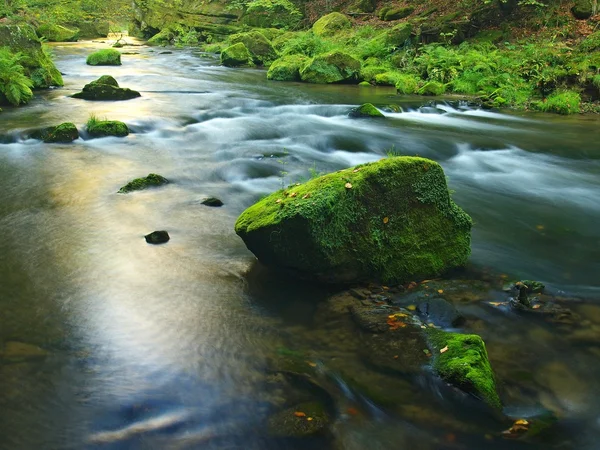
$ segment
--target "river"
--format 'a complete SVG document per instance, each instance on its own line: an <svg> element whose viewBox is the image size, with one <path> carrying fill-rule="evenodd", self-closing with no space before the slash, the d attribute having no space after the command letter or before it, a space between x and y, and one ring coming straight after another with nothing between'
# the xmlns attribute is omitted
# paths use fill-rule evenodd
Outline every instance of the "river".
<svg viewBox="0 0 600 450"><path fill-rule="evenodd" d="M125 47L122 67L87 67L85 56L106 44L87 42L51 46L66 86L39 94L29 106L0 112L0 346L18 350L19 357L0 361L0 449L263 449L306 448L305 443L270 438L262 429L275 401L264 370L270 355L291 343L315 350L312 316L330 289L288 281L255 266L253 257L232 230L238 214L266 193L313 175L379 159L389 153L430 157L443 165L455 200L475 219L471 260L474 270L542 281L557 294L587 299L576 310L598 330L600 321L600 119L596 116L562 117L544 114L486 111L460 103L396 96L393 88L268 82L263 70L223 68L215 57L187 49ZM493 367L501 340L514 342L518 363L542 370L544 407L561 411L560 448L597 449L600 433L599 341L583 345L562 339L559 331L510 316L493 316L494 329L485 336ZM496 448L552 448L470 433L464 440L393 415L363 397L359 419L340 412L334 428L334 443L314 441L309 448L386 449ZM90 115L127 122L133 133L126 138L80 139L71 144L47 144L22 138L24 130L71 121L81 130ZM142 98L122 102L89 102L68 97L102 74L112 74L122 86L141 91ZM129 180L155 172L173 181L165 187L124 195L115 192ZM385 109L386 120L355 120L346 115L353 106L366 102L401 106L400 112ZM143 235L162 228L172 235L168 245L146 245ZM331 368L339 382L342 412L352 397L343 377ZM200 204L209 195L222 199L225 206L213 209ZM519 397L526 394L512 392L503 397L509 409ZM472 306L471 314L489 319L490 313ZM426 396L415 400L437 404Z"/></svg>

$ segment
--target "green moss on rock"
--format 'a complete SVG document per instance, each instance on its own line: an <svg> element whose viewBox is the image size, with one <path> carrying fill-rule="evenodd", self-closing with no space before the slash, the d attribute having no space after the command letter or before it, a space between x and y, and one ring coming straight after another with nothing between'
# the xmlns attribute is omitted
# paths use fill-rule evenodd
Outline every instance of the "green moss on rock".
<svg viewBox="0 0 600 450"><path fill-rule="evenodd" d="M123 137L127 136L129 134L129 130L126 124L120 121L110 121L106 120L102 121L94 120L90 120L87 125L87 131L91 137L104 137L108 136Z"/></svg>
<svg viewBox="0 0 600 450"><path fill-rule="evenodd" d="M252 65L252 56L245 45L241 41L224 49L221 53L221 64L225 66L232 67L236 67L248 65Z"/></svg>
<svg viewBox="0 0 600 450"><path fill-rule="evenodd" d="M278 55L271 43L263 34L257 31L253 31L245 33L239 33L231 36L228 41L232 44L243 43L250 54L252 58L252 62L257 65L267 65L277 59Z"/></svg>
<svg viewBox="0 0 600 450"><path fill-rule="evenodd" d="M331 36L342 30L351 28L351 20L346 16L338 12L333 12L322 17L313 24L312 29L313 33L318 36Z"/></svg>
<svg viewBox="0 0 600 450"><path fill-rule="evenodd" d="M328 282L351 282L359 280L376 280L388 283L400 283L416 279L431 278L453 268L464 266L470 253L471 218L452 201L449 195L443 170L435 161L417 157L395 157L326 175L268 196L243 212L236 222L235 230L249 248L264 264Z"/></svg>
<svg viewBox="0 0 600 450"><path fill-rule="evenodd" d="M434 96L438 96L444 94L445 90L445 86L441 83L434 81L429 81L421 87L418 91L419 95Z"/></svg>
<svg viewBox="0 0 600 450"><path fill-rule="evenodd" d="M418 89L420 80L411 74L399 74L396 80L395 86L398 93L401 94L408 95L416 93Z"/></svg>
<svg viewBox="0 0 600 450"><path fill-rule="evenodd" d="M241 22L252 27L267 28L273 27L276 28L293 28L297 26L302 19L302 14L296 6L288 0L254 0L249 3L245 12L241 19Z"/></svg>
<svg viewBox="0 0 600 450"><path fill-rule="evenodd" d="M574 6L570 9L573 15L576 19L583 20L589 19L593 14L594 10L593 9L592 0L576 0Z"/></svg>
<svg viewBox="0 0 600 450"><path fill-rule="evenodd" d="M402 19L408 16L414 12L415 8L410 6L408 7L404 7L389 9L385 10L385 12L381 18L382 20L387 21L397 20Z"/></svg>
<svg viewBox="0 0 600 450"><path fill-rule="evenodd" d="M39 36L44 38L51 42L72 42L77 40L79 36L79 29L75 28L68 28L64 26L60 25L52 24L43 24L38 27L36 31Z"/></svg>
<svg viewBox="0 0 600 450"><path fill-rule="evenodd" d="M483 340L477 335L467 335L447 332L436 329L428 328L427 333L433 356L433 368L442 379L456 387L479 398L494 409L501 409L501 403L496 390L494 375L490 365Z"/></svg>
<svg viewBox="0 0 600 450"><path fill-rule="evenodd" d="M128 193L133 191L142 190L153 187L157 187L169 183L169 182L166 178L162 176L157 174L152 173L147 176L141 178L137 178L129 182L124 186L119 189L118 193Z"/></svg>
<svg viewBox="0 0 600 450"><path fill-rule="evenodd" d="M372 104L370 103L366 103L352 110L349 115L350 117L361 118L382 118L386 117Z"/></svg>
<svg viewBox="0 0 600 450"><path fill-rule="evenodd" d="M101 65L105 65L116 66L121 65L121 54L119 51L112 49L104 49L95 52L89 55L86 60L86 64L94 66Z"/></svg>
<svg viewBox="0 0 600 450"><path fill-rule="evenodd" d="M308 57L301 55L289 55L278 59L271 64L267 73L267 78L270 80L285 81L296 81L300 80L300 69L306 64L309 59Z"/></svg>
<svg viewBox="0 0 600 450"><path fill-rule="evenodd" d="M73 94L71 97L89 100L106 101L115 101L132 99L141 96L139 92L126 88L121 88L113 77L108 75L103 75L98 79L86 84L81 92Z"/></svg>
<svg viewBox="0 0 600 450"><path fill-rule="evenodd" d="M361 69L361 62L346 53L339 51L335 51L319 55L310 60L300 71L301 80L306 82L323 84L357 80Z"/></svg>
<svg viewBox="0 0 600 450"><path fill-rule="evenodd" d="M532 102L532 107L540 111L556 113L565 115L575 114L581 112L581 97L579 93L567 90L565 91L555 91L544 100L540 101Z"/></svg>
<svg viewBox="0 0 600 450"><path fill-rule="evenodd" d="M76 127L73 123L64 123L59 125L35 130L28 136L31 138L41 140L47 143L69 143L79 138L79 133Z"/></svg>

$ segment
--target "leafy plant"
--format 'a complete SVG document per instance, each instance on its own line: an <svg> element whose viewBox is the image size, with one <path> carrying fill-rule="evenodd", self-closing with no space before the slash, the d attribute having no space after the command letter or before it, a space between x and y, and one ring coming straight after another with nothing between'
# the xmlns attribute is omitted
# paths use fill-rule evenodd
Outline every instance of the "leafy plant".
<svg viewBox="0 0 600 450"><path fill-rule="evenodd" d="M12 53L8 47L2 47L0 50L0 93L10 104L17 105L27 103L33 96L32 88L34 83L26 76L24 68L21 64L22 56L20 53Z"/></svg>

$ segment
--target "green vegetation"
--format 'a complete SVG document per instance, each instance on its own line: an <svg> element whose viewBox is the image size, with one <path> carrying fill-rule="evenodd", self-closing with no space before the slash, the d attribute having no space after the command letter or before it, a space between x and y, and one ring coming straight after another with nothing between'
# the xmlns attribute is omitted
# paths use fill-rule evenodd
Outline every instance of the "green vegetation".
<svg viewBox="0 0 600 450"><path fill-rule="evenodd" d="M129 182L124 186L119 189L118 193L128 193L133 191L142 190L153 187L157 187L169 183L167 179L160 175L151 173L145 177L141 178L137 178Z"/></svg>
<svg viewBox="0 0 600 450"><path fill-rule="evenodd" d="M118 50L110 49L104 49L92 53L88 56L86 60L86 64L94 66L101 65L105 65L116 66L121 65L121 54Z"/></svg>
<svg viewBox="0 0 600 450"><path fill-rule="evenodd" d="M350 116L357 118L382 118L386 117L372 104L370 103L366 103L351 111Z"/></svg>
<svg viewBox="0 0 600 450"><path fill-rule="evenodd" d="M95 115L91 115L86 124L87 131L91 137L105 137L109 136L124 137L129 134L129 130L126 124L120 121L99 120Z"/></svg>
<svg viewBox="0 0 600 450"><path fill-rule="evenodd" d="M308 62L309 58L302 55L288 55L278 59L271 64L267 73L268 80L287 81L300 81L300 69Z"/></svg>
<svg viewBox="0 0 600 450"><path fill-rule="evenodd" d="M293 270L326 281L346 282L366 279L395 283L430 277L465 264L470 253L471 218L450 199L443 170L436 162L416 157L399 157L386 159L329 174L276 192L255 204L242 213L236 223L235 229L251 251L265 264Z"/></svg>
<svg viewBox="0 0 600 450"><path fill-rule="evenodd" d="M340 51L335 51L328 53L318 55L309 61L300 71L300 76L303 81L314 83L333 83L345 81L357 81L361 65L359 61L348 54Z"/></svg>
<svg viewBox="0 0 600 450"><path fill-rule="evenodd" d="M581 109L580 105L581 103L581 97L577 92L569 91L557 91L553 93L543 101L537 101L531 104L535 109L546 112L552 112L564 115L579 113Z"/></svg>
<svg viewBox="0 0 600 450"><path fill-rule="evenodd" d="M501 409L501 403L496 390L494 375L490 365L483 340L478 335L467 335L446 332L438 329L428 328L427 333L434 357L433 368L443 380L461 389L478 397L494 409Z"/></svg>
<svg viewBox="0 0 600 450"><path fill-rule="evenodd" d="M34 83L25 75L25 70L22 64L23 56L19 53L12 53L8 47L0 47L0 104L5 103L9 103L15 106L29 102L33 96L32 88Z"/></svg>
<svg viewBox="0 0 600 450"><path fill-rule="evenodd" d="M288 0L253 0L247 4L245 13L242 18L243 23L250 26L264 28L283 28L288 29L297 27L302 18L302 14L294 4Z"/></svg>

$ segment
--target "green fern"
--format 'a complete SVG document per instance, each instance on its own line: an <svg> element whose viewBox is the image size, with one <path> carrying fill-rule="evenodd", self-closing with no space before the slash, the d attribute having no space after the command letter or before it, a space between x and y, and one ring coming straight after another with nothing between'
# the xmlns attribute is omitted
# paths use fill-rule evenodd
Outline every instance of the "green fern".
<svg viewBox="0 0 600 450"><path fill-rule="evenodd" d="M10 104L17 105L26 103L33 97L33 93L31 89L33 85L32 81L24 74L24 69L21 63L22 55L19 53L13 54L7 46L0 48L0 92Z"/></svg>

